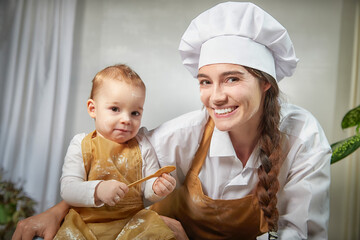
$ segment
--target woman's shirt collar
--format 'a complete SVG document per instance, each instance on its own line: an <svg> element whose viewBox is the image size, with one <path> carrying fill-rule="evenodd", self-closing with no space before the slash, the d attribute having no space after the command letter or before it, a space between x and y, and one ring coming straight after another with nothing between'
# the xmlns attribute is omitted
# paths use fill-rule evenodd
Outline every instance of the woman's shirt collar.
<svg viewBox="0 0 360 240"><path fill-rule="evenodd" d="M240 161L240 159L238 159L230 138L229 133L226 131L222 131L218 130L215 126L210 145L209 153L209 157L234 157L235 159ZM258 168L261 164L260 160L258 159L259 155L259 149L258 144L250 156L245 168Z"/></svg>

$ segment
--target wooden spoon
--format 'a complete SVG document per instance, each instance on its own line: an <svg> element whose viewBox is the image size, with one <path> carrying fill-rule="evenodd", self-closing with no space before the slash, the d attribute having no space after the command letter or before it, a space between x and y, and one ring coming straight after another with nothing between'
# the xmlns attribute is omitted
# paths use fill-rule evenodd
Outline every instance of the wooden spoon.
<svg viewBox="0 0 360 240"><path fill-rule="evenodd" d="M128 185L129 188L135 185L143 182L149 179L154 177L158 177L162 174L165 173L169 173L175 170L177 168L174 166L166 166L164 167L163 167L158 170L153 174L141 179L134 182Z"/></svg>

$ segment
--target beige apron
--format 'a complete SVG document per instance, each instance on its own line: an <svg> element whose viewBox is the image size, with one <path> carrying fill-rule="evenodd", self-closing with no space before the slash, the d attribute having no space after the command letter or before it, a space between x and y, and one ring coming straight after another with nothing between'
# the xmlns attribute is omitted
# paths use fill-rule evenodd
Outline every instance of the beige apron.
<svg viewBox="0 0 360 240"><path fill-rule="evenodd" d="M156 211L161 215L165 215L176 219L180 221L190 239L242 239L240 240L254 239L259 235L268 231L267 223L260 208L256 197L252 194L240 199L228 200L214 200L210 198L203 193L202 186L198 175L206 158L210 144L212 134L214 127L214 122L210 119L206 125L204 135L194 159L191 167L187 174L184 184L165 199L153 205L152 209Z"/></svg>
<svg viewBox="0 0 360 240"><path fill-rule="evenodd" d="M101 207L79 207L70 209L70 210L56 236L55 239L99 239L103 240L126 239L175 239L173 234L156 212L144 209L140 184L130 188L129 191L125 196L116 206L112 207L105 205ZM137 142L135 138L123 144L119 144L96 135L96 130L84 138L81 145L85 168L88 177L88 181L95 180L109 180L114 179L128 184L142 178L142 159L140 150Z"/></svg>

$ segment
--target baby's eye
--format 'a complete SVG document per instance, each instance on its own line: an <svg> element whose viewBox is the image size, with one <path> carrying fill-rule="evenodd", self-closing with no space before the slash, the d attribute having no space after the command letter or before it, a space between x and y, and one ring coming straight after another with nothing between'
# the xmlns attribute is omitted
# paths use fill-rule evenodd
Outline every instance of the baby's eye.
<svg viewBox="0 0 360 240"><path fill-rule="evenodd" d="M111 107L111 111L116 112L120 111L119 110L119 108L117 107Z"/></svg>
<svg viewBox="0 0 360 240"><path fill-rule="evenodd" d="M141 115L140 112L136 111L132 112L132 115L135 116L140 116Z"/></svg>

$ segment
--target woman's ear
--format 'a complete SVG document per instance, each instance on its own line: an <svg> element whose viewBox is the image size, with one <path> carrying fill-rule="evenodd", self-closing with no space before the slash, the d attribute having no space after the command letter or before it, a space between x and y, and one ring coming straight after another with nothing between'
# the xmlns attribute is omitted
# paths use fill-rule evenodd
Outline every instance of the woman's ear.
<svg viewBox="0 0 360 240"><path fill-rule="evenodd" d="M265 81L263 81L263 87L262 85L263 91L264 92L265 92L270 89L271 85L269 82Z"/></svg>
<svg viewBox="0 0 360 240"><path fill-rule="evenodd" d="M87 102L87 108L88 114L89 114L91 118L95 119L96 117L95 107L95 103L93 99L89 99Z"/></svg>

